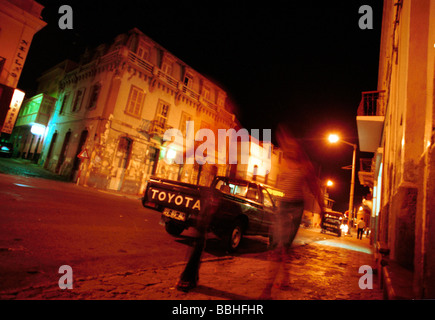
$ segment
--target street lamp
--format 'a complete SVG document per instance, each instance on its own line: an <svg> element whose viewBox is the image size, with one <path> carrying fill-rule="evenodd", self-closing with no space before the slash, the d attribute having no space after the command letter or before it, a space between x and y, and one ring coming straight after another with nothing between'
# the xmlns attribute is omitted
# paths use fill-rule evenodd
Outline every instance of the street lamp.
<svg viewBox="0 0 435 320"><path fill-rule="evenodd" d="M353 217L353 205L354 195L355 175L355 171L356 153L357 145L355 144L350 143L340 139L338 135L334 134L330 134L328 138L328 140L332 143L341 142L348 145L353 147L352 168L352 172L350 192L349 205L349 220L348 218L349 231L350 233L350 218Z"/></svg>
<svg viewBox="0 0 435 320"><path fill-rule="evenodd" d="M330 134L328 138L328 139L331 143L335 143L339 141L340 140L338 135L334 134Z"/></svg>

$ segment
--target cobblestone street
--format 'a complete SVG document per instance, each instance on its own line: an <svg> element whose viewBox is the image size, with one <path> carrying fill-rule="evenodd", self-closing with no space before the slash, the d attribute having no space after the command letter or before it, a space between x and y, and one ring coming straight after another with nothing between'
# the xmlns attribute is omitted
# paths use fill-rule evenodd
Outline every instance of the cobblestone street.
<svg viewBox="0 0 435 320"><path fill-rule="evenodd" d="M179 263L160 268L136 270L115 274L107 274L96 277L81 279L74 279L73 290L60 290L57 283L34 287L14 292L2 292L0 299L86 299L95 300L104 299L175 300L246 300L259 299L267 281L267 270L270 265L267 252L207 259L201 265L199 286L188 293L177 291L174 286L179 275L184 267L184 263ZM334 238L326 236L326 240L307 242L310 237L317 236L317 230L301 229L291 250L290 275L290 286L283 290L277 287L273 288L271 298L272 300L382 300L382 293L378 287L376 275L373 280L373 289L360 289L358 283L363 274L357 273L362 265L373 265L372 254L368 254L369 250L368 239L358 240L353 237Z"/></svg>
<svg viewBox="0 0 435 320"><path fill-rule="evenodd" d="M259 299L268 281L268 270L271 266L266 240L261 237L248 237L238 252L232 255L214 252L216 243L211 238L207 242L207 254L201 266L198 287L186 294L175 289L176 282L185 265L185 261L180 260L155 267L146 267L147 263L143 263L144 268L128 269L122 272L102 273L96 276L82 277L74 275L72 289L61 290L57 282L30 284L24 288L0 291L0 300L53 299L78 300L250 300ZM372 247L366 237L361 240L356 239L356 235L338 237L329 233L321 234L319 229L300 227L291 249L288 267L290 275L290 285L284 288L273 287L270 299L275 300L383 300L383 294L378 285L377 274L373 278L373 289L360 289L359 280L364 274L359 274L359 267L366 265L374 267ZM1 159L0 172L52 179L52 174L28 161L16 159L6 160ZM168 235L163 235L169 245L179 240ZM137 202L137 197L133 197L130 201ZM75 192L90 192L86 189L82 191Z"/></svg>

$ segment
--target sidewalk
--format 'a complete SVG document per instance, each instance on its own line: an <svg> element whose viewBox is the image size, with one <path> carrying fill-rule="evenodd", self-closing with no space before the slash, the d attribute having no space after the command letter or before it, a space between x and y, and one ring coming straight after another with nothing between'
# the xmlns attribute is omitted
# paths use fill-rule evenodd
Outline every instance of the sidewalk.
<svg viewBox="0 0 435 320"><path fill-rule="evenodd" d="M203 260L200 271L199 286L188 293L181 292L175 289L175 284L186 263L183 262L159 268L153 268L113 274L107 274L81 279L73 278L73 289L60 290L57 282L36 287L31 287L11 292L0 293L0 299L30 299L95 300L254 300L259 298L268 279L267 271L270 264L267 258L267 253L259 253L240 256L232 256L220 258L211 258ZM315 242L307 244L305 238L298 236L291 251L290 276L290 286L286 291L273 287L271 299L280 300L382 300L382 293L377 286L377 280L373 280L374 289L359 289L359 280L362 275L358 272L361 265L373 265L373 255L358 250L341 248L337 246ZM370 247L367 241L354 239L350 242L360 243L356 247ZM330 241L331 244L340 242Z"/></svg>
<svg viewBox="0 0 435 320"><path fill-rule="evenodd" d="M76 184L71 182L68 177L62 176L54 173L44 168L30 160L18 158L0 158L0 173L30 177L46 179L51 180L62 181L67 183ZM124 193L117 191L99 189L82 186L77 186L81 188L86 188L90 190L109 194L124 197L135 200L142 198L138 195Z"/></svg>
<svg viewBox="0 0 435 320"><path fill-rule="evenodd" d="M53 173L30 160L18 158L0 158L0 173L18 175L32 177L37 177L41 178L67 182L68 178Z"/></svg>

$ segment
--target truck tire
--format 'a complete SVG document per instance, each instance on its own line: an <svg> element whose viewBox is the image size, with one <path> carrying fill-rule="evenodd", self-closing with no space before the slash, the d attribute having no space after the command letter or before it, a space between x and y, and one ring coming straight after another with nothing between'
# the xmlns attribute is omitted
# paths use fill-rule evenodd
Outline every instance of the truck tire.
<svg viewBox="0 0 435 320"><path fill-rule="evenodd" d="M168 233L173 236L178 236L184 231L184 227L178 224L174 223L170 221L166 221L168 222L165 222L165 229L167 232Z"/></svg>
<svg viewBox="0 0 435 320"><path fill-rule="evenodd" d="M238 219L234 222L226 239L227 244L227 248L229 252L233 252L237 250L240 245L241 242L243 237L243 226L244 226L242 221Z"/></svg>

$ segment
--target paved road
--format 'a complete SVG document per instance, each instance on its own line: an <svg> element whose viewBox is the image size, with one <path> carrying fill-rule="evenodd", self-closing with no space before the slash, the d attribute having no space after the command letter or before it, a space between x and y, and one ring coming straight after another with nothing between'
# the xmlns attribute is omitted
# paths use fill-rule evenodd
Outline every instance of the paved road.
<svg viewBox="0 0 435 320"><path fill-rule="evenodd" d="M187 245L173 241L159 224L160 217L158 213L142 207L138 198L127 198L76 186L69 183L41 179L0 174L0 273L4 276L0 277L0 290L16 288L53 280L59 277L57 272L59 267L65 264L73 266L77 276L84 277L104 273L110 273L148 266L152 267L164 265L184 260Z"/></svg>
<svg viewBox="0 0 435 320"><path fill-rule="evenodd" d="M238 253L231 255L223 251L218 240L212 237L208 240L201 270L199 287L188 294L174 290L174 285L183 267L192 242L188 231L178 238L170 237L159 224L159 213L143 208L137 197L127 197L78 186L69 183L31 177L45 172L21 175L0 174L0 202L2 206L0 213L0 299L141 299L178 300L238 299L258 299L267 280L267 271L270 265L266 239L261 237L246 238ZM291 285L289 290L273 289L271 299L315 300L320 299L334 299L377 300L383 298L374 280L374 289L363 290L358 286L360 277L359 268L363 265L372 265L373 259L368 239L358 240L354 237L337 237L331 234L320 234L319 230L300 228L293 245L289 264ZM61 265L70 265L73 269L74 278L72 290L61 290L58 285L59 276L58 270ZM10 168L6 170L0 161L0 171L12 170L14 165L9 162Z"/></svg>

